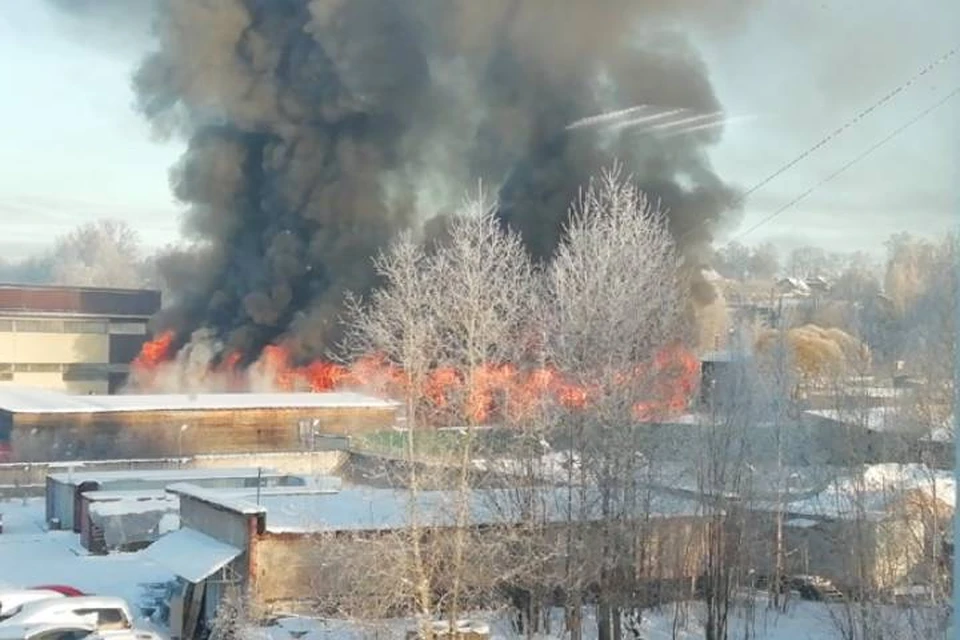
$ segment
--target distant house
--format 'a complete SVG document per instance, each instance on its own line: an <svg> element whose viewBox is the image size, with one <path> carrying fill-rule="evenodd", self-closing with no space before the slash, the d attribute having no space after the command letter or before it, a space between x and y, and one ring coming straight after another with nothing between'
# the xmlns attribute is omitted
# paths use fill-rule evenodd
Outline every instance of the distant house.
<svg viewBox="0 0 960 640"><path fill-rule="evenodd" d="M784 506L784 547L787 573L823 576L845 591L855 592L861 589L876 591L929 583L935 577L943 578L944 560L955 504L955 485L951 473L931 470L917 465L875 465L866 468L862 477L849 476L837 479L817 495L800 499L787 500ZM772 531L768 528L768 534L754 545L756 553L751 553L757 572L771 574L775 557Z"/></svg>
<svg viewBox="0 0 960 640"><path fill-rule="evenodd" d="M775 292L783 296L800 297L809 296L812 291L809 285L803 279L792 277L786 277L778 279L775 286Z"/></svg>
<svg viewBox="0 0 960 640"><path fill-rule="evenodd" d="M354 598L378 600L388 596L377 589L395 590L403 558L397 555L398 543L394 536L409 526L411 504L416 504L425 553L439 553L454 538L450 533L456 523L451 491L422 491L414 495L402 489L349 488L334 492L263 491L258 497L249 493L208 490L185 484L172 486L167 490L179 498L182 529L164 536L141 553L179 575L183 589L171 608L170 630L174 638L190 637L210 623L218 605L232 587L243 592L257 616L266 617L272 613L332 607L331 614L343 614L364 606ZM661 584L677 584L687 588L701 569L705 524L693 500L663 497L652 504L649 516L650 554L644 560L647 572ZM472 540L484 540L495 530L511 530L519 518L498 502L497 490L473 490L468 506ZM500 588L523 559L506 552L502 542L483 551L483 562L477 564L462 585L467 592ZM551 530L549 523L562 521L567 503L556 489L544 487L537 500L546 506L547 536ZM600 554L592 565L602 566ZM372 591L358 593L361 586Z"/></svg>
<svg viewBox="0 0 960 640"><path fill-rule="evenodd" d="M811 434L819 440L821 449L832 451L831 464L844 464L895 462L908 463L922 461L940 468L949 468L953 466L953 444L942 440L943 430L919 424L914 417L892 406L866 406L847 410L823 409L805 411L802 418Z"/></svg>
<svg viewBox="0 0 960 640"><path fill-rule="evenodd" d="M823 276L814 276L805 279L804 283L810 292L817 294L826 294L831 290L832 286L829 280Z"/></svg>

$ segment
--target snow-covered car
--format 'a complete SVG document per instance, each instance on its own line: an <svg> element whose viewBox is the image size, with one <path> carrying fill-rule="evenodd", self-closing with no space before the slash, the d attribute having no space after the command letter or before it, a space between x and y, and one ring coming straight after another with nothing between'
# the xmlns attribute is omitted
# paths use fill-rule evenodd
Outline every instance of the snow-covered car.
<svg viewBox="0 0 960 640"><path fill-rule="evenodd" d="M65 598L64 594L55 590L44 588L35 588L31 589L10 589L0 590L0 622L12 616L24 605L34 602L52 599Z"/></svg>
<svg viewBox="0 0 960 640"><path fill-rule="evenodd" d="M9 617L0 622L0 627L18 625L23 626L39 624L86 624L93 625L98 633L133 629L133 616L127 602L121 598L105 596L81 596L72 598L62 597L25 603Z"/></svg>
<svg viewBox="0 0 960 640"><path fill-rule="evenodd" d="M23 625L10 625L0 626L0 640L87 640L95 630L94 625L55 624Z"/></svg>

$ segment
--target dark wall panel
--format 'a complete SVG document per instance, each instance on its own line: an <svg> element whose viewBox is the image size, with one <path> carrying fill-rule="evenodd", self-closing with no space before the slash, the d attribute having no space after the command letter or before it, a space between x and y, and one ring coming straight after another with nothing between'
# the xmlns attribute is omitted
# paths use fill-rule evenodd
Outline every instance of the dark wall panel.
<svg viewBox="0 0 960 640"><path fill-rule="evenodd" d="M149 336L141 335L110 335L109 340L109 364L128 364L132 362L139 353L142 346L147 340Z"/></svg>
<svg viewBox="0 0 960 640"><path fill-rule="evenodd" d="M36 287L0 286L0 310L16 311L59 312L127 316L151 316L160 310L161 298L159 291L143 290L117 290L56 287Z"/></svg>

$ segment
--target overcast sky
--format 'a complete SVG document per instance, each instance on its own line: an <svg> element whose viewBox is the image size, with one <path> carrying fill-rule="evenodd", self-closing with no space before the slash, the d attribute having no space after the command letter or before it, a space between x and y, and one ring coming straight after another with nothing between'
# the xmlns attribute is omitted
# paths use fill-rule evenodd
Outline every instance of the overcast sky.
<svg viewBox="0 0 960 640"><path fill-rule="evenodd" d="M134 110L129 76L148 44L144 36L121 29L88 30L41 2L4 2L0 10L0 129L0 214L4 223L0 249L6 257L20 257L43 246L80 222L106 216L127 219L150 245L162 245L178 238L179 210L168 189L167 172L183 148L179 143L157 143ZM728 114L756 117L731 127L711 155L720 174L743 188L750 188L960 43L960 3L953 0L836 0L767 0L750 13L746 23L721 33L691 33L710 67L715 87ZM942 233L956 223L960 209L960 95L949 102L800 203L743 237L742 233L960 86L960 51L873 114L746 200L743 216L725 234L749 243L771 239L787 247L812 243L839 250L877 249L890 233L904 230L926 234Z"/></svg>

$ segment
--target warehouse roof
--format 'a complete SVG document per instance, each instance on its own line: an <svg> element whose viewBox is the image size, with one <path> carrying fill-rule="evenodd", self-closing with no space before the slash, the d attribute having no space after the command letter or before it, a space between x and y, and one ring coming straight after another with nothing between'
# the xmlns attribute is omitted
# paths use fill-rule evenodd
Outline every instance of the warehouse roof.
<svg viewBox="0 0 960 640"><path fill-rule="evenodd" d="M423 523L433 526L452 526L456 522L457 492L441 490L411 492L405 489L388 489L354 486L332 491L323 490L290 492L265 491L258 496L248 490L239 491L201 488L185 483L166 487L169 492L245 515L264 514L267 531L274 533L302 533L391 530L406 526L409 522L411 506L415 504ZM594 489L587 490L583 496L578 490L569 495L565 489L543 486L520 498L531 498L540 507L542 517L551 522L564 522L567 516L567 509L572 508L573 517L589 520L600 517L598 492ZM469 492L468 502L469 518L472 523L493 525L521 521L521 505L515 492L506 490L476 489ZM697 516L700 505L695 500L654 493L645 515L658 518Z"/></svg>
<svg viewBox="0 0 960 640"><path fill-rule="evenodd" d="M71 395L49 390L8 385L0 385L0 410L16 413L96 413L154 411L201 411L224 410L279 409L380 408L387 408L397 406L394 402L355 392L289 393L229 393L161 394L86 395Z"/></svg>

